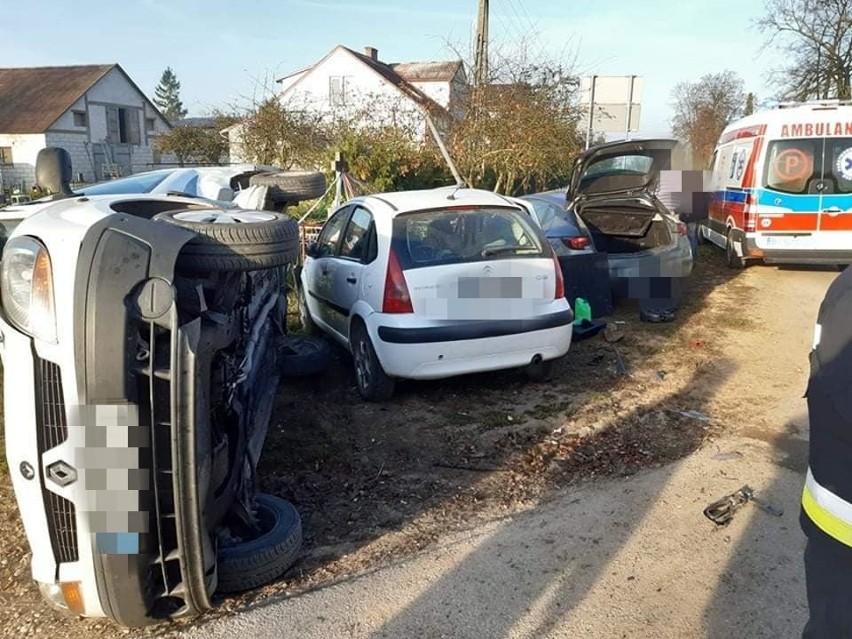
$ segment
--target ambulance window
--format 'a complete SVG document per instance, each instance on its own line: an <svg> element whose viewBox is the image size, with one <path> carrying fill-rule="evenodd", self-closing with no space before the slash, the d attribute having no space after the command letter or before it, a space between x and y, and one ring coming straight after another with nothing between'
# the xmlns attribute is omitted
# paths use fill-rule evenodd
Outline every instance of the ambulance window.
<svg viewBox="0 0 852 639"><path fill-rule="evenodd" d="M825 164L823 177L830 180L833 176L835 192L846 193L852 193L852 138L830 138L826 140Z"/></svg>
<svg viewBox="0 0 852 639"><path fill-rule="evenodd" d="M815 177L815 169L819 173L821 162L814 161L821 156L822 139L797 139L795 140L781 140L771 142L767 150L765 176L765 186L778 191L797 194L807 192L808 184L811 179Z"/></svg>

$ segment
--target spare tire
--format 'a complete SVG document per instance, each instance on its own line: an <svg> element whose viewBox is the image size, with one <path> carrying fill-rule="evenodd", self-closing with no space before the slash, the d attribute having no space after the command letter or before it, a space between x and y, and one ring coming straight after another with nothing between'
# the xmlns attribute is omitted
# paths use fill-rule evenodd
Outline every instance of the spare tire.
<svg viewBox="0 0 852 639"><path fill-rule="evenodd" d="M211 208L179 211L170 211L157 214L153 219L182 227L195 233L195 237L185 244L178 257L177 270L195 272L260 270L298 262L300 252L299 226L297 221L285 214L267 211Z"/></svg>
<svg viewBox="0 0 852 639"><path fill-rule="evenodd" d="M266 584L281 576L296 560L301 549L302 539L301 517L295 507L289 502L277 496L265 494L258 494L255 499L257 507L257 516L263 531L257 538L219 547L217 553L218 593L232 593L253 589Z"/></svg>
<svg viewBox="0 0 852 639"><path fill-rule="evenodd" d="M324 194L327 188L326 176L321 172L301 171L288 171L290 172L263 173L252 176L249 181L250 185L268 186L268 196L277 204L292 203L319 198Z"/></svg>
<svg viewBox="0 0 852 639"><path fill-rule="evenodd" d="M285 377L297 377L317 375L323 372L328 366L331 355L330 346L326 340L320 337L301 335L287 335L281 338L280 365L281 375Z"/></svg>

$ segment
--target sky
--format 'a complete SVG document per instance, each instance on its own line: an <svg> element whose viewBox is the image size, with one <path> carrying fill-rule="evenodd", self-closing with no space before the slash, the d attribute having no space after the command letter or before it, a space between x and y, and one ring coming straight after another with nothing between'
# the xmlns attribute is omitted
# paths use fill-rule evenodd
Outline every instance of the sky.
<svg viewBox="0 0 852 639"><path fill-rule="evenodd" d="M171 66L181 83L181 96L190 116L206 115L218 108L247 108L274 89L274 79L316 62L338 43L360 51L367 46L376 47L383 62L455 59L457 51L468 52L476 21L478 0L136 0L132 2L36 0L27 3L4 0L0 30L0 67L118 63L150 97L165 67ZM527 39L547 57L571 64L580 75L642 75L644 88L639 138L670 133L672 91L677 82L698 80L702 75L728 69L736 71L760 100L771 96L766 74L779 60L773 50L762 50L763 37L752 22L763 14L763 0L572 0L490 0L490 41L493 49Z"/></svg>

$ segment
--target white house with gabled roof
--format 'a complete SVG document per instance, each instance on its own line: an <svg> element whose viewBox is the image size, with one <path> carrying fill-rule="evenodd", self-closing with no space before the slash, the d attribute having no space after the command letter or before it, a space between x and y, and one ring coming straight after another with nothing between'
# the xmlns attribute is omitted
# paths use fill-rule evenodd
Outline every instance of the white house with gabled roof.
<svg viewBox="0 0 852 639"><path fill-rule="evenodd" d="M367 47L362 54L339 44L316 63L277 79L279 86L277 97L285 108L313 113L327 121L338 119L369 125L396 125L419 138L427 135L424 111L428 111L439 130L446 130L451 122L464 118L468 92L467 78L462 60L392 63L382 62L376 48ZM240 145L240 125L227 129L231 142L231 157L244 160Z"/></svg>

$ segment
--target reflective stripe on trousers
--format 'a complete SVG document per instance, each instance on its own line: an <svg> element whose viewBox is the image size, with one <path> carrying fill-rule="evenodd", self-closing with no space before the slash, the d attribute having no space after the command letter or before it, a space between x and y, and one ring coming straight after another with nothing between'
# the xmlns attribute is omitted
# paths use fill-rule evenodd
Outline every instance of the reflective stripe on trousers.
<svg viewBox="0 0 852 639"><path fill-rule="evenodd" d="M805 512L815 525L828 535L847 546L852 547L852 504L842 499L818 483L809 468L808 470L802 498L802 505Z"/></svg>

